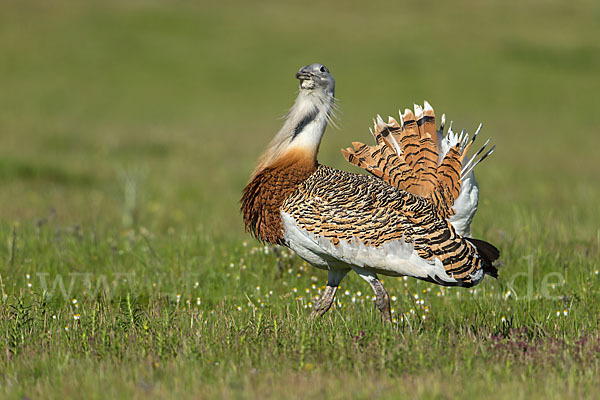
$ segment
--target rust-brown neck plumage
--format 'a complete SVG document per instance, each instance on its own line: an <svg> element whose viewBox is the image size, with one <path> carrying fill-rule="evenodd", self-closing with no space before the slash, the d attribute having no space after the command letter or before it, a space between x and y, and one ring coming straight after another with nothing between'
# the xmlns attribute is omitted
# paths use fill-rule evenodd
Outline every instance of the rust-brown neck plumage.
<svg viewBox="0 0 600 400"><path fill-rule="evenodd" d="M297 187L315 171L318 165L315 154L299 149L294 149L286 152L274 162L256 173L243 191L242 204L241 208L246 230L262 241L274 244L283 244L283 227L281 219L281 207L284 201L295 191Z"/></svg>

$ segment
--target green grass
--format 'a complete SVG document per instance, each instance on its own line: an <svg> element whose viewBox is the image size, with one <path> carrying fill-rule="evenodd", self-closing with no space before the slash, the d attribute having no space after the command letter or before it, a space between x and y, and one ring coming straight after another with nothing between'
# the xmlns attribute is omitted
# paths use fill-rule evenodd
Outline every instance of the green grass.
<svg viewBox="0 0 600 400"><path fill-rule="evenodd" d="M592 1L461 2L387 2L229 2L219 5L190 2L54 2L5 0L0 15L0 305L0 398L104 398L108 396L143 398L408 398L597 398L600 394L596 380L600 373L600 186L598 94L600 90L600 6ZM472 290L448 289L410 279L384 278L397 319L392 329L382 326L368 286L354 275L344 279L335 308L319 321L308 321L311 304L327 277L291 254L263 248L243 232L238 201L255 160L278 127L298 88L293 75L300 66L317 61L325 63L335 75L342 114L340 130L327 130L318 159L323 163L350 170L338 151L354 140L368 141L372 116L391 114L425 98L459 126L472 131L480 121L498 146L495 154L478 168L481 205L473 225L474 235L496 244L503 254L499 280L487 280Z"/></svg>

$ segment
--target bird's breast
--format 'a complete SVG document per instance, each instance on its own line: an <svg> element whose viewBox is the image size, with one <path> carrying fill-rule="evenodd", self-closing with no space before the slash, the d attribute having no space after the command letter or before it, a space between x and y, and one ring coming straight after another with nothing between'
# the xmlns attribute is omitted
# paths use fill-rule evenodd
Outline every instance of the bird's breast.
<svg viewBox="0 0 600 400"><path fill-rule="evenodd" d="M281 207L285 200L296 190L298 186L312 174L317 168L316 158L300 149L294 149L283 154L279 159L256 174L244 189L241 209L243 214L246 230L251 232L259 239L265 242L276 244L283 244L283 227L281 219Z"/></svg>

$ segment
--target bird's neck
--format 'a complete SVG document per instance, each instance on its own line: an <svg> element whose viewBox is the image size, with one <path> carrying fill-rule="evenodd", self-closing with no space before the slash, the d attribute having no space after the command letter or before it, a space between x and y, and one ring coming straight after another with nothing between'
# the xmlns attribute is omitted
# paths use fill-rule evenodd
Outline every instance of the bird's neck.
<svg viewBox="0 0 600 400"><path fill-rule="evenodd" d="M291 154L302 154L314 162L316 161L319 146L331 114L334 102L333 94L320 90L311 90L301 89L295 102L287 114L284 125L268 145L252 175L253 178L264 169L276 164Z"/></svg>
<svg viewBox="0 0 600 400"><path fill-rule="evenodd" d="M300 150L316 159L319 147L330 116L334 101L334 97L331 95L322 91L301 90L295 103L288 113L288 117L282 129L290 139L286 150Z"/></svg>

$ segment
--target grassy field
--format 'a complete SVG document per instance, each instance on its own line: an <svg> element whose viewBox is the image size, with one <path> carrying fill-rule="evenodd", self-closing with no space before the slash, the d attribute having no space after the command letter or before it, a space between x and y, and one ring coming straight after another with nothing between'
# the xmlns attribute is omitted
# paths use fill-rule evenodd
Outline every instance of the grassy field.
<svg viewBox="0 0 600 400"><path fill-rule="evenodd" d="M168 2L130 0L95 2L6 0L0 14L0 398L390 398L600 398L600 184L600 112L600 7L596 1L444 1L296 2ZM295 97L297 68L313 62L325 63L335 76L341 113L340 130L328 129L321 147L320 162L352 171L338 151L354 140L367 141L373 115L397 115L397 110L425 100L470 132L481 122L498 147L496 153L478 168L481 205L473 225L474 236L494 243L502 251L500 277L468 290L442 288L412 279L383 278L392 299L394 327L382 327L369 287L355 275L345 278L334 309L317 322L307 318L327 275L288 253L261 246L243 232L238 200L257 156L282 123L281 118Z"/></svg>

